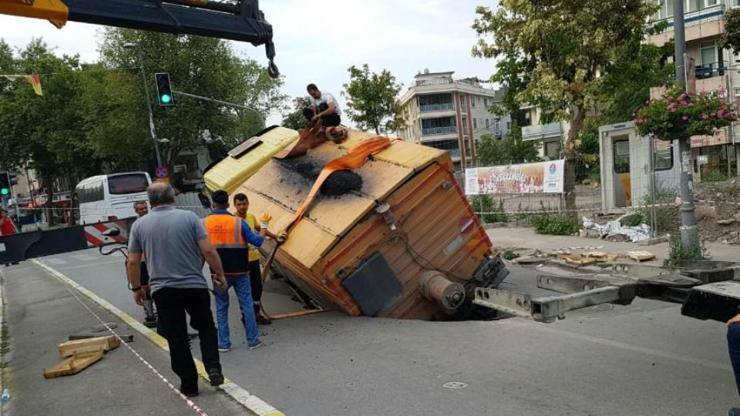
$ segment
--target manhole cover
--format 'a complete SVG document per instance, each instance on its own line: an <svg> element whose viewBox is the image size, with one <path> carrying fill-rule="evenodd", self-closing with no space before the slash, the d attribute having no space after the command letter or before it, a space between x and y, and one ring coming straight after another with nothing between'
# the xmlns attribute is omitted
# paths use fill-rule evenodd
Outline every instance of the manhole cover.
<svg viewBox="0 0 740 416"><path fill-rule="evenodd" d="M448 382L443 384L443 387L449 389L462 389L466 387L467 387L467 383L461 382L451 381L453 382Z"/></svg>

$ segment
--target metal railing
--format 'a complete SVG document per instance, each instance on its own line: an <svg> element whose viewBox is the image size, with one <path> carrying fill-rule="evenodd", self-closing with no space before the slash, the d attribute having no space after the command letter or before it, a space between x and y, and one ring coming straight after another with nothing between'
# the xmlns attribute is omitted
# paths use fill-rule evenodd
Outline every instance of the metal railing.
<svg viewBox="0 0 740 416"><path fill-rule="evenodd" d="M523 140L534 140L552 137L556 137L564 134L563 124L559 121L554 122L542 125L533 125L522 127L522 136Z"/></svg>
<svg viewBox="0 0 740 416"><path fill-rule="evenodd" d="M431 104L420 105L420 112L424 113L425 112L448 111L454 110L454 105L450 102L451 103Z"/></svg>
<svg viewBox="0 0 740 416"><path fill-rule="evenodd" d="M433 135L454 134L458 132L456 126L447 126L443 127L422 128L422 135Z"/></svg>
<svg viewBox="0 0 740 416"><path fill-rule="evenodd" d="M713 77L718 76L723 76L729 70L727 61L719 61L695 66L695 75L696 79L704 79Z"/></svg>

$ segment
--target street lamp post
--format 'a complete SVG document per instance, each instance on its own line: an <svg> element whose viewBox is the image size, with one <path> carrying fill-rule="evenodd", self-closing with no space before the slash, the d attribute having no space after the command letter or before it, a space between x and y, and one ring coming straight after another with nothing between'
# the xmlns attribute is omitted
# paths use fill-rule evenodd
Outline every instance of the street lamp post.
<svg viewBox="0 0 740 416"><path fill-rule="evenodd" d="M680 186L680 195L682 203L680 210L682 223L680 230L682 246L692 252L700 251L700 245L693 198L693 168L690 139L682 136L679 140L679 149L681 163ZM685 39L684 9L683 1L674 1L674 56L677 86L685 90L686 86L686 72L695 68L686 68L685 55L686 48Z"/></svg>
<svg viewBox="0 0 740 416"><path fill-rule="evenodd" d="M151 102L146 83L146 78L143 57L140 46L135 43L125 43L123 48L132 49L136 49L142 81L146 99L149 121L149 128L151 137L154 144L155 153L157 165L157 168L162 167L163 163L157 139Z"/></svg>

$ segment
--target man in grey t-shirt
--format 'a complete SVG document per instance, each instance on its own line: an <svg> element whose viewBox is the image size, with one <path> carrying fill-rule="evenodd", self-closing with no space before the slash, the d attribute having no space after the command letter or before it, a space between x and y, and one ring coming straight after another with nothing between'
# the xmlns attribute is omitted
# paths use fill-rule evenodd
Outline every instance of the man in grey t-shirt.
<svg viewBox="0 0 740 416"><path fill-rule="evenodd" d="M160 328L169 344L172 370L181 378L180 391L189 397L198 395L197 371L191 354L187 330L186 312L190 317L190 325L198 331L203 362L209 375L211 385L218 386L224 382L217 348L217 334L210 307L210 296L207 283L202 273L203 257L214 272L214 285L225 288L226 282L221 262L217 252L209 242L203 224L194 213L174 208L174 189L167 183L153 183L147 190L152 212L137 220L132 227L129 238L128 276L136 304L142 305L145 295L140 282L142 253L146 258L149 275L149 285L158 313Z"/></svg>

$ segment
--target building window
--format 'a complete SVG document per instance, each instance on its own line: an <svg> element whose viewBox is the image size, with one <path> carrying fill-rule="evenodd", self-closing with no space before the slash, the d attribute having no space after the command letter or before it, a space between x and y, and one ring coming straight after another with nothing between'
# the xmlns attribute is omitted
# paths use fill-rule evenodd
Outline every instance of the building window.
<svg viewBox="0 0 740 416"><path fill-rule="evenodd" d="M701 43L700 51L701 61L701 65L704 67L717 63L717 55L716 46L714 41L710 42L705 42Z"/></svg>
<svg viewBox="0 0 740 416"><path fill-rule="evenodd" d="M506 123L506 127L507 131L510 131L511 129L511 121L507 121Z"/></svg>
<svg viewBox="0 0 740 416"><path fill-rule="evenodd" d="M476 107L476 101L480 98L476 96L472 96L471 99L471 107L474 108Z"/></svg>
<svg viewBox="0 0 740 416"><path fill-rule="evenodd" d="M550 141L544 142L544 153L546 157L550 160L560 159L561 144L559 140L555 141Z"/></svg>
<svg viewBox="0 0 740 416"><path fill-rule="evenodd" d="M477 126L477 120L475 117L473 120L473 127L476 131L478 127Z"/></svg>
<svg viewBox="0 0 740 416"><path fill-rule="evenodd" d="M629 141L627 137L613 140L613 154L614 172L619 174L624 173L630 173L629 145Z"/></svg>
<svg viewBox="0 0 740 416"><path fill-rule="evenodd" d="M653 138L654 142L654 170L658 171L661 170L670 170L673 166L673 142Z"/></svg>
<svg viewBox="0 0 740 416"><path fill-rule="evenodd" d="M487 131L489 128L490 130L490 119L486 118L485 121Z"/></svg>

